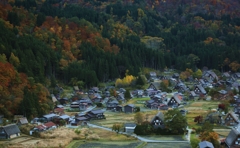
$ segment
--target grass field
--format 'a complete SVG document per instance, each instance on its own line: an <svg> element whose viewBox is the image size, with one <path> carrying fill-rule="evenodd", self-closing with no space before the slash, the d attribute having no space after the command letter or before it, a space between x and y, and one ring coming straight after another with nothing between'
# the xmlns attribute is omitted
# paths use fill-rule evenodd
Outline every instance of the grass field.
<svg viewBox="0 0 240 148"><path fill-rule="evenodd" d="M133 98L126 103L127 104L135 104L135 106L142 107L144 106L146 100L147 101L151 99L148 97L144 97L142 98Z"/></svg>
<svg viewBox="0 0 240 148"><path fill-rule="evenodd" d="M142 144L144 142L136 141L104 141L106 142L100 141L101 142L95 141L74 141L70 144L69 144L67 148L135 148Z"/></svg>

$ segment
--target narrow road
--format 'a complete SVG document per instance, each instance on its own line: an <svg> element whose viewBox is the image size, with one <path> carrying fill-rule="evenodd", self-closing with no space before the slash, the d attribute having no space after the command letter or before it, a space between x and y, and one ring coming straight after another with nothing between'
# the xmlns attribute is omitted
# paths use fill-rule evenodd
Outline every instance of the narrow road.
<svg viewBox="0 0 240 148"><path fill-rule="evenodd" d="M170 143L168 142L175 143L189 143L190 141L190 131L188 133L189 140L188 138L187 141L174 141L158 140L154 140L143 138L143 137L132 134L131 134L124 132L119 132L119 134L122 134L131 136L136 138L140 140L145 142L149 142L150 144L150 142L157 143ZM91 127L103 129L108 131L112 131L112 129L105 127L100 126L93 124L88 123L88 126ZM187 129L189 130L191 129Z"/></svg>

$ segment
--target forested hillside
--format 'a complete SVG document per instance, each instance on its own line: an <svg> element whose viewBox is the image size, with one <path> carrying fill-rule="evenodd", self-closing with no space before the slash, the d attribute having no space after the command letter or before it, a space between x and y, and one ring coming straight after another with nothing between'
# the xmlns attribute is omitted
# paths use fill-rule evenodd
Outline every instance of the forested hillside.
<svg viewBox="0 0 240 148"><path fill-rule="evenodd" d="M127 69L131 75L137 76L142 67L146 67L158 70L171 67L181 70L189 68L194 71L198 68L206 67L222 71L227 71L229 70L238 71L240 67L240 60L239 56L240 52L240 0L125 0L121 1L109 0L73 0L69 1L63 0L0 0L0 100L1 102L0 111L9 115L19 113L33 112L36 114L41 114L50 109L51 105L48 98L49 92L43 88L55 87L51 82L58 80L66 85L73 81L81 82L85 88L93 86L97 86L99 82L104 82L124 77ZM26 96L39 99L35 103L34 98L30 104L32 111L18 107L24 100ZM42 108L36 107L42 104ZM35 107L40 110L34 110Z"/></svg>

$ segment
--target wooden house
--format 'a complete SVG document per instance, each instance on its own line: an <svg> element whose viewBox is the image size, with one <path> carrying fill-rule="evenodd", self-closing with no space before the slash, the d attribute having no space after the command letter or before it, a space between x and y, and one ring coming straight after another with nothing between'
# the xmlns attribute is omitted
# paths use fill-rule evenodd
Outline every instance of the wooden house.
<svg viewBox="0 0 240 148"><path fill-rule="evenodd" d="M226 125L230 126L234 126L238 124L239 123L238 116L233 112L229 112L226 116L224 120L225 124Z"/></svg>
<svg viewBox="0 0 240 148"><path fill-rule="evenodd" d="M77 101L75 101L71 103L70 106L72 108L79 108L79 102Z"/></svg>
<svg viewBox="0 0 240 148"><path fill-rule="evenodd" d="M113 100L109 102L108 102L106 106L107 106L107 110L111 110L116 109L116 106L120 104L119 103L117 100Z"/></svg>
<svg viewBox="0 0 240 148"><path fill-rule="evenodd" d="M81 117L76 117L74 121L71 122L71 125L74 126L83 125L87 125L87 124L89 121L89 119L83 116L79 116Z"/></svg>
<svg viewBox="0 0 240 148"><path fill-rule="evenodd" d="M62 98L58 100L61 105L65 105L69 102L68 98Z"/></svg>
<svg viewBox="0 0 240 148"><path fill-rule="evenodd" d="M169 100L168 98L167 104L168 106L172 106L175 105L179 106L182 100L182 96L178 94L174 94L174 96L172 96Z"/></svg>
<svg viewBox="0 0 240 148"><path fill-rule="evenodd" d="M146 101L145 102L145 107L152 109L158 109L158 103L154 101L156 100L148 100Z"/></svg>
<svg viewBox="0 0 240 148"><path fill-rule="evenodd" d="M176 84L175 89L179 90L177 91L183 93L185 92L188 92L189 90L189 89L184 83L180 82Z"/></svg>
<svg viewBox="0 0 240 148"><path fill-rule="evenodd" d="M210 113L206 116L205 121L207 121L213 124L215 123L218 124L222 124L223 123L222 119L222 115L218 112L212 112Z"/></svg>
<svg viewBox="0 0 240 148"><path fill-rule="evenodd" d="M64 113L64 108L55 108L54 111L55 114L58 115L63 115Z"/></svg>
<svg viewBox="0 0 240 148"><path fill-rule="evenodd" d="M103 99L99 93L96 93L89 95L89 98L93 101L91 102L98 103L102 102Z"/></svg>
<svg viewBox="0 0 240 148"><path fill-rule="evenodd" d="M149 87L148 88L148 89L159 90L160 90L160 82L154 82L150 83Z"/></svg>
<svg viewBox="0 0 240 148"><path fill-rule="evenodd" d="M153 101L157 103L162 103L163 101L163 97L159 94L157 94L153 96L152 95L151 100L155 100Z"/></svg>
<svg viewBox="0 0 240 148"><path fill-rule="evenodd" d="M219 78L218 77L215 72L211 71L213 70L207 70L209 71L205 71L203 74L203 78L204 77L208 78L213 81L215 80L218 81Z"/></svg>
<svg viewBox="0 0 240 148"><path fill-rule="evenodd" d="M45 131L48 130L57 128L56 124L52 122L47 122L47 123L39 125L34 128L34 131L39 132Z"/></svg>
<svg viewBox="0 0 240 148"><path fill-rule="evenodd" d="M28 124L29 123L26 117L21 117L23 118L19 118L17 122L17 125L21 125Z"/></svg>
<svg viewBox="0 0 240 148"><path fill-rule="evenodd" d="M115 111L120 112L124 111L123 110L122 108L124 108L120 105L117 105Z"/></svg>
<svg viewBox="0 0 240 148"><path fill-rule="evenodd" d="M157 115L155 115L151 121L152 122L150 122L153 127L153 128L157 129L158 128L164 128L164 114L162 112L158 112Z"/></svg>
<svg viewBox="0 0 240 148"><path fill-rule="evenodd" d="M101 119L106 119L104 113L104 111L99 109L98 110L94 110L87 112L86 117L90 119L90 120Z"/></svg>
<svg viewBox="0 0 240 148"><path fill-rule="evenodd" d="M160 110L168 110L169 108L169 106L165 104L160 104L158 108Z"/></svg>
<svg viewBox="0 0 240 148"><path fill-rule="evenodd" d="M135 107L134 104L128 104L124 106L124 112L127 113L133 113L135 111Z"/></svg>
<svg viewBox="0 0 240 148"><path fill-rule="evenodd" d="M116 98L117 100L122 102L123 104L125 102L125 98L123 93L119 93Z"/></svg>
<svg viewBox="0 0 240 148"><path fill-rule="evenodd" d="M13 138L19 136L20 136L20 131L17 125L15 124L8 124L10 125L2 126L0 128L0 139L8 139Z"/></svg>

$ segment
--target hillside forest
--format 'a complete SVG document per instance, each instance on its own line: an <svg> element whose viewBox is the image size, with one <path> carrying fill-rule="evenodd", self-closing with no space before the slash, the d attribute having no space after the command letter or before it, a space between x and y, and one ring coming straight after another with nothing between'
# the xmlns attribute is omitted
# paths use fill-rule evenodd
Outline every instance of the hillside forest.
<svg viewBox="0 0 240 148"><path fill-rule="evenodd" d="M88 88L106 82L125 77L127 71L128 75L138 77L144 67L156 70L161 70L172 68L182 71L189 69L193 71L206 67L220 71L239 71L240 65L240 17L240 0L0 0L0 113L6 117L10 117L15 114L23 114L30 118L48 112L53 106L50 95L49 88L55 87L57 82L67 85L79 84L83 88Z"/></svg>

